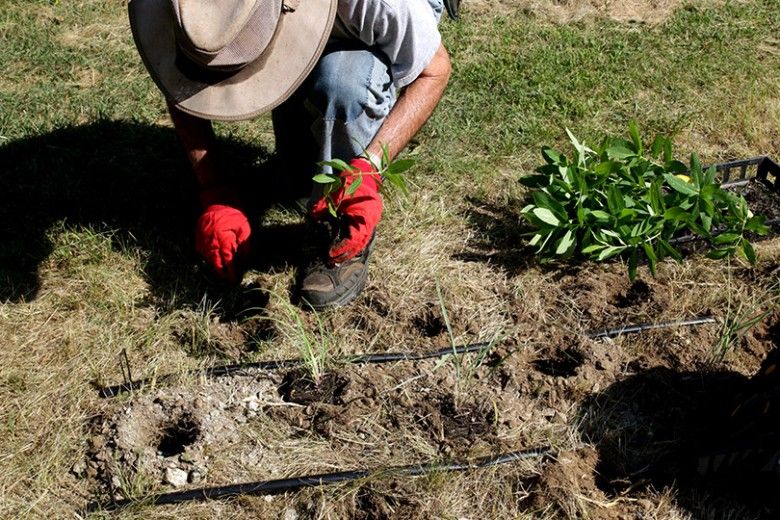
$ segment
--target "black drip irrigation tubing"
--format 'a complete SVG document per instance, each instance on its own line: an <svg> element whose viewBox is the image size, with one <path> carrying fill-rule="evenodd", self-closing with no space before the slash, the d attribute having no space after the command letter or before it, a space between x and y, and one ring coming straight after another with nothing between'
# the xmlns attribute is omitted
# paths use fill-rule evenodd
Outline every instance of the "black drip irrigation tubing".
<svg viewBox="0 0 780 520"><path fill-rule="evenodd" d="M461 346L449 347L427 352L399 352L366 354L340 360L342 363L361 364L376 364L401 361L412 361L439 358L449 355L460 355L483 351L491 347L491 342L481 342ZM279 370L300 367L305 363L301 358L275 361L267 361L217 366L209 368L187 370L184 374L189 375L212 377L220 377L243 373L248 370ZM626 334L643 332L649 330L682 327L689 327L717 323L715 317L699 317L688 320L675 321L624 326L620 328L589 332L584 335L593 339L613 338ZM153 383L171 381L182 374L167 374L157 377L151 377L100 388L97 394L103 398L114 397L122 393L141 389Z"/></svg>
<svg viewBox="0 0 780 520"><path fill-rule="evenodd" d="M128 499L100 505L95 503L89 507L89 511L118 509L137 504L154 505L175 504L185 502L215 499L251 494L253 495L276 494L308 487L316 487L354 481L373 476L384 477L415 477L437 472L456 472L488 467L536 458L553 456L549 445L536 448L518 451L477 459L471 462L431 463L398 466L375 470L355 470L296 477L281 479L194 489L154 495L140 499Z"/></svg>
<svg viewBox="0 0 780 520"><path fill-rule="evenodd" d="M342 359L341 363L362 364L375 364L399 361L412 361L436 358L441 358L447 355L458 355L478 352L490 348L491 342L481 342L461 346L449 347L427 352L399 352L366 354ZM241 373L247 370L278 370L299 367L304 364L304 359L290 359L277 361L265 361L218 366L209 368L194 369L184 372L185 375L203 375L207 377L222 377ZM123 383L99 389L99 396L103 398L114 397L122 393L140 389L153 383L169 381L181 375L179 374L167 374L157 377L151 377Z"/></svg>
<svg viewBox="0 0 780 520"><path fill-rule="evenodd" d="M649 330L682 327L689 327L717 323L716 319L710 316L706 316L685 320L646 324L625 326L620 328L606 330L586 333L586 336L593 339L612 338L631 333L637 333Z"/></svg>

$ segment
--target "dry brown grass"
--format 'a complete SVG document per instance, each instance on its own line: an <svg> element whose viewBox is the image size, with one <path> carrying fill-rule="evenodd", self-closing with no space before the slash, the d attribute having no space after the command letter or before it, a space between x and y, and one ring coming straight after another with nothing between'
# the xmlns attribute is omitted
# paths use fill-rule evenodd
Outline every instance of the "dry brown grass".
<svg viewBox="0 0 780 520"><path fill-rule="evenodd" d="M517 176L537 164L537 143L495 155L467 126L483 124L457 120L458 102L449 99L439 114L462 143L431 131L421 136L420 162L411 199L388 204L365 292L352 306L316 316L298 310L309 337L328 340L333 357L371 351L424 349L501 338L491 356L476 366L473 357L378 366L334 366L350 383L339 403L285 403L275 390L283 374L259 374L212 380L189 376L111 400L98 399L94 386L121 382L120 353L126 351L135 377L166 374L224 361L297 357L300 338L279 333L279 323L290 323L289 292L296 274L292 262L247 274L243 284L271 293L270 300L245 316L230 316L237 301L263 301L238 291L217 292L203 280L180 251L164 249L171 237L163 226L144 230L162 243L140 236L139 227L100 218L84 224L76 211L29 224L30 242L42 231L51 247L36 265L37 293L0 304L0 518L84 518L88 502L110 498L111 477L117 477L116 492L128 497L162 489L160 463L155 452L164 422L150 412L158 403L189 410L201 398L202 438L196 443L208 466L208 486L329 471L479 456L549 443L561 454L554 460L414 479L371 478L351 485L286 494L152 508L142 505L116 513L94 512L89 518L312 518L439 518L502 519L613 518L689 519L701 512L728 516L739 508L706 509L707 497L693 500L676 487L638 488L625 496L613 496L596 485L601 445L583 432L583 402L607 393L591 411L618 433L631 425L605 422L627 403L619 398L622 384L652 368L683 372L716 368L750 376L772 344L768 328L776 323L776 314L733 343L722 361L713 350L727 326L668 330L597 343L580 335L593 328L712 314L727 323L748 309L762 310L775 293L780 244L777 238L759 244L760 264L753 270L737 261L724 265L697 256L682 264L663 263L655 280L642 268L639 273L651 291L646 299L625 307L615 305L630 289L622 264L539 267L519 245ZM4 39L23 32L25 40L5 60L13 79L0 78L1 100L19 104L0 133L19 140L78 122L137 119L151 124L130 131L162 131L157 147L172 146L162 102L134 54L121 2L94 1L17 4L0 27ZM693 107L662 99L662 89L649 88L582 115L596 128L609 127L626 114L664 112L665 121L688 120L677 136L684 152L698 149L707 160L779 152L780 114L771 77L743 93L734 77L706 103L687 93ZM589 21L577 30L592 31L602 18L660 26L681 2L479 3L473 0L464 4L464 17L486 30L473 38L519 52L522 40L504 42L492 32L495 12L537 16L533 23ZM169 179L180 173L169 149L157 150L142 139L139 148L103 151L95 168L120 182L129 168L143 170L149 179ZM108 472L97 477L73 470L96 458L96 444L118 440L110 425L123 424L131 438L125 453L145 450L152 464L144 469L111 457L122 451L109 446ZM64 146L57 140L34 151L44 168L65 170L64 192L81 179L67 161L90 167L94 150L78 149L58 162L45 160ZM268 118L255 122L217 127L221 136L271 147L272 134ZM558 360L569 347L584 354L572 375L545 375L538 361ZM457 54L460 66L479 64L487 56L461 41ZM477 131L496 141L522 134L510 120L505 128L479 127ZM264 225L300 222L292 212L281 210L265 216ZM733 94L745 94L740 112L721 114ZM757 52L776 57L776 41L768 38ZM258 398L263 404L247 414L249 398ZM715 0L692 3L702 8L721 5ZM131 195L158 189L153 181ZM58 50L35 52L52 40ZM465 423L447 423L457 414L468 418ZM143 159L149 154L160 162L150 167ZM463 93L468 78L452 87Z"/></svg>

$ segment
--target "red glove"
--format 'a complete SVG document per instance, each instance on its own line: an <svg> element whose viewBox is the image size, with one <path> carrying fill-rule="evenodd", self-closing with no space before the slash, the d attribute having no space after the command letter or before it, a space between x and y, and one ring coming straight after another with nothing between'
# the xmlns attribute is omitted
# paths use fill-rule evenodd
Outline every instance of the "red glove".
<svg viewBox="0 0 780 520"><path fill-rule="evenodd" d="M351 161L350 165L364 174L362 183L352 196L346 195L345 191L354 180L353 173L346 171L339 173L344 180L344 186L339 190L331 195L333 202L337 208L337 212L346 224L347 236L342 238L330 248L329 255L332 262L341 263L350 260L366 248L370 241L381 216L383 205L379 192L381 181L379 175L368 160L357 158ZM314 204L311 210L311 216L317 220L324 220L329 214L327 200L323 197Z"/></svg>
<svg viewBox="0 0 780 520"><path fill-rule="evenodd" d="M240 263L249 255L249 239L251 231L248 219L235 202L226 202L233 197L225 197L223 193L216 190L204 191L201 195L201 201L206 209L197 222L196 235L196 250L213 268L217 276L233 284L239 282Z"/></svg>

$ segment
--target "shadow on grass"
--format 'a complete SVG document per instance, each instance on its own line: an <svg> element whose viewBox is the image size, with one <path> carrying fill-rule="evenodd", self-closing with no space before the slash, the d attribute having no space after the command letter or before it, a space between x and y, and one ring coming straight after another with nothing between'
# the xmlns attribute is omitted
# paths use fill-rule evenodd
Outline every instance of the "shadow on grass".
<svg viewBox="0 0 780 520"><path fill-rule="evenodd" d="M597 485L613 497L650 487L658 490L668 487L675 491L677 503L691 512L695 518L723 518L762 519L777 518L780 513L780 499L775 490L779 482L778 462L780 458L780 378L775 367L780 357L775 349L756 377L749 378L734 372L681 372L659 367L640 372L591 397L580 407L580 433L584 439L596 445L599 455Z"/></svg>
<svg viewBox="0 0 780 520"><path fill-rule="evenodd" d="M122 121L103 121L81 126L64 128L42 135L12 142L0 148L0 221L0 301L20 302L35 299L40 287L38 268L53 250L52 230L62 225L66 229L89 229L109 232L115 250L135 249L140 253L155 302L166 308L199 303L209 291L223 300L224 288L215 285L199 262L194 250L194 226L199 213L194 178L184 158L172 129ZM248 202L253 223L271 204L289 202L296 197L288 178L269 174L274 162L265 149L232 142L221 142L220 147L226 160L225 170L233 175L244 193L259 194ZM273 252L253 261L252 268L265 269L298 261L302 225L283 225L254 230L253 240L258 243L274 243ZM237 314L228 308L226 315Z"/></svg>
<svg viewBox="0 0 780 520"><path fill-rule="evenodd" d="M536 263L532 250L526 246L527 240L524 235L528 230L520 214L521 205L508 204L502 205L492 202L471 197L467 197L466 221L473 230L473 237L467 246L467 250L456 255L457 259L469 262L481 262L490 263L504 269L511 275L518 274Z"/></svg>
<svg viewBox="0 0 780 520"><path fill-rule="evenodd" d="M532 229L523 218L520 212L525 202L516 200L501 204L467 196L466 220L472 229L473 234L466 251L456 254L455 258L464 261L489 263L502 269L511 276L517 275L534 266L545 273L552 273L553 279L557 280L568 275L574 275L587 268L587 262L575 259L541 263L537 259L534 248L527 245L529 238L528 234Z"/></svg>

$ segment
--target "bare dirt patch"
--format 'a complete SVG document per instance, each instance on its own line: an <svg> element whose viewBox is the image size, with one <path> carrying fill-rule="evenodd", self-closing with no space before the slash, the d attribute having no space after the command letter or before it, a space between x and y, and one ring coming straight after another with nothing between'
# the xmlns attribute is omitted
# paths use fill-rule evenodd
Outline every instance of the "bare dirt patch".
<svg viewBox="0 0 780 520"><path fill-rule="evenodd" d="M618 22L646 24L651 26L661 24L678 9L687 5L718 5L719 0L574 0L525 0L521 2L515 2L511 0L488 1L484 0L465 0L463 7L464 13L506 13L519 10L558 24L572 23L595 18L607 18Z"/></svg>
<svg viewBox="0 0 780 520"><path fill-rule="evenodd" d="M86 464L79 463L74 472L95 480L100 489L118 499L140 494L161 484L179 487L205 482L210 471L210 455L215 445L230 446L240 441L239 428L264 407L281 401L276 392L278 381L271 378L236 377L223 379L201 387L163 389L109 409L92 424Z"/></svg>

